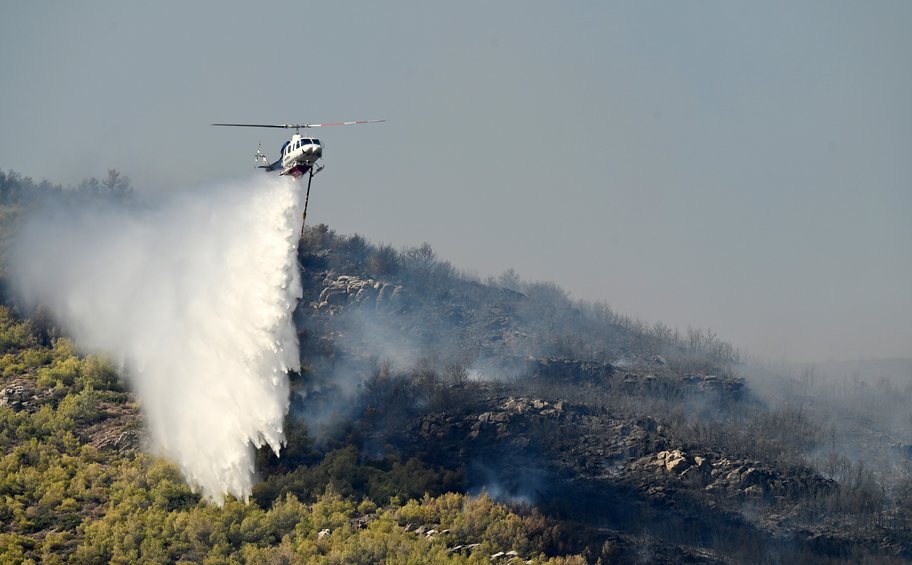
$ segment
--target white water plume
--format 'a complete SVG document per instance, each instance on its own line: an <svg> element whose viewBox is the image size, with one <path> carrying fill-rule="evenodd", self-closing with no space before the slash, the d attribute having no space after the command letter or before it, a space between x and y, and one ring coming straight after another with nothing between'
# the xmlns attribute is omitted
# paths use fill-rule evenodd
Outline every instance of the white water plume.
<svg viewBox="0 0 912 565"><path fill-rule="evenodd" d="M300 212L299 185L283 178L216 186L172 196L166 203L141 208L109 205L72 209L46 208L31 215L19 234L10 278L24 303L45 305L82 350L105 352L123 365L129 382L138 395L156 451L178 463L188 481L211 500L220 503L226 493L245 499L251 494L254 469L254 446L268 445L278 453L283 441L282 423L288 408L288 368L297 368L299 352L291 316L301 293L296 257Z"/></svg>

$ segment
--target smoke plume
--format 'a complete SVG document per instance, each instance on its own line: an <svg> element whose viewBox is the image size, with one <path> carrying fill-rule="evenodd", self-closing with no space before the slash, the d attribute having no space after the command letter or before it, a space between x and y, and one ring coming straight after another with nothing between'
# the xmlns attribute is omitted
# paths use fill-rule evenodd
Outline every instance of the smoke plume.
<svg viewBox="0 0 912 565"><path fill-rule="evenodd" d="M104 352L120 363L139 398L156 451L178 463L187 480L209 499L220 503L226 493L245 499L251 494L254 466L254 448L267 444L278 453L283 441L282 422L288 408L288 369L298 366L298 344L291 317L301 292L296 256L300 189L287 179L262 179L182 193L158 204L142 207L109 204L71 209L49 206L30 215L18 236L10 278L24 304L48 306L65 332L85 351Z"/></svg>

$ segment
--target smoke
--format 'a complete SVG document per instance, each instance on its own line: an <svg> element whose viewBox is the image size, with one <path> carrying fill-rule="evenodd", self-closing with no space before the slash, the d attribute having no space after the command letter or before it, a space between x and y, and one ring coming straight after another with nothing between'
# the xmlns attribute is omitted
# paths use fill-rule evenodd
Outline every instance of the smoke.
<svg viewBox="0 0 912 565"><path fill-rule="evenodd" d="M532 455L506 452L494 460L475 460L468 466L468 482L474 486L469 488L469 494L476 496L485 492L494 500L514 505L533 506L544 497L548 496L549 484L553 479Z"/></svg>
<svg viewBox="0 0 912 565"><path fill-rule="evenodd" d="M254 469L254 448L268 444L277 454L283 443L282 421L288 409L288 369L298 365L298 342L291 315L302 293L296 259L300 189L286 179L261 179L185 192L144 208L109 203L66 209L51 204L31 214L18 235L10 278L24 305L45 305L82 350L105 353L120 363L139 397L155 451L177 462L189 483L219 504L226 493L245 499L251 494Z"/></svg>

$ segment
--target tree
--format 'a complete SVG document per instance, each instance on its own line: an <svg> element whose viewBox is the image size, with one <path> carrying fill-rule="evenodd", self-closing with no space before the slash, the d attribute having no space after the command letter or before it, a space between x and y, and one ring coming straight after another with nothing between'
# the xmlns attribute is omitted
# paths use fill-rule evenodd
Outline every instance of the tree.
<svg viewBox="0 0 912 565"><path fill-rule="evenodd" d="M129 177L123 175L115 169L108 169L106 178L101 183L105 193L113 197L120 199L126 198L132 195L132 189L130 185Z"/></svg>
<svg viewBox="0 0 912 565"><path fill-rule="evenodd" d="M510 290L519 292L521 288L521 280L519 275L513 268L509 268L500 275L497 280L497 284L501 287Z"/></svg>
<svg viewBox="0 0 912 565"><path fill-rule="evenodd" d="M373 251L368 261L368 267L371 273L377 276L390 275L395 275L400 270L400 261L398 252L389 244L382 244Z"/></svg>
<svg viewBox="0 0 912 565"><path fill-rule="evenodd" d="M358 234L353 234L344 245L346 249L355 269L359 271L363 270L367 264L370 253L371 247L370 243L362 236Z"/></svg>
<svg viewBox="0 0 912 565"><path fill-rule="evenodd" d="M420 274L429 273L437 261L437 257L429 243L425 242L419 246L410 248L406 250L405 254L407 266L413 271Z"/></svg>

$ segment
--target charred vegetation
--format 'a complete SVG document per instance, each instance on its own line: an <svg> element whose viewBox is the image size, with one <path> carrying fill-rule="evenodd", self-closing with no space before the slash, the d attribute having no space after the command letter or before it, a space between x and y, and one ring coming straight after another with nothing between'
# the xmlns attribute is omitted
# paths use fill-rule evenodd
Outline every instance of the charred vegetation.
<svg viewBox="0 0 912 565"><path fill-rule="evenodd" d="M305 295L296 314L302 347L302 373L293 383L293 418L303 419L318 451L356 448L363 464L385 469L407 461L450 478L423 483L432 495L453 487L470 494L484 492L517 508L533 509L564 527L566 545L596 561L603 550L617 559L635 561L647 550L659 561L850 562L864 558L888 560L912 558L907 522L897 522L901 479L878 491L874 473L842 460L823 467L818 456L827 443L827 425L806 405L776 404L755 393L744 374L741 353L709 331L690 330L683 335L662 325L651 326L616 313L606 306L574 302L556 284L524 283L513 273L484 281L459 274L426 245L398 252L388 246L373 246L360 236L340 237L323 225L307 229L299 254Z"/></svg>

